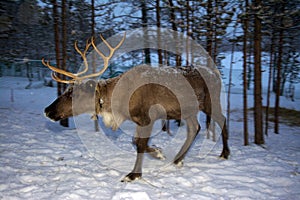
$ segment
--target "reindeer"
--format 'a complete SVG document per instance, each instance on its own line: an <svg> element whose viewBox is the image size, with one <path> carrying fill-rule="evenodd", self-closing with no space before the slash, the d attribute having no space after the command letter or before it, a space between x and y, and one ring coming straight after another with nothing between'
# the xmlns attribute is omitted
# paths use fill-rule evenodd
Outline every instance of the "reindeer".
<svg viewBox="0 0 300 200"><path fill-rule="evenodd" d="M100 35L101 38L110 51L109 55L105 56L96 46L93 39L87 42L84 51L80 51L75 42L75 49L81 55L84 65L84 69L80 72L76 74L51 66L49 61L42 59L42 63L53 71L52 78L58 82L70 84L67 90L50 105L45 108L45 115L49 118L55 121L84 113L91 113L95 115L100 115L105 125L115 130L126 120L131 120L137 125L134 142L136 146L137 155L135 164L132 171L121 181L128 182L133 181L142 177L142 165L144 153L148 153L154 157L160 159L164 158L160 149L148 146L148 141L151 135L152 127L155 121L159 119L165 119L186 120L187 134L186 140L180 150L175 157L173 163L177 165L182 165L185 156L190 147L201 128L197 118L197 112L202 111L215 120L222 130L223 149L220 157L227 159L230 153L227 141L228 137L226 123L226 119L222 113L220 102L220 89L221 85L219 73L213 70L208 70L204 68L182 68L162 67L154 68L150 66L144 65L136 67L114 78L96 81L87 79L100 76L108 67L109 60L117 49L121 46L125 39L125 35L117 45L113 47ZM88 70L88 65L86 54L91 45L97 53L104 61L104 67L98 72L92 74L84 75ZM56 73L62 74L70 78L69 80L59 78ZM207 77L211 77L209 83L207 83Z"/></svg>

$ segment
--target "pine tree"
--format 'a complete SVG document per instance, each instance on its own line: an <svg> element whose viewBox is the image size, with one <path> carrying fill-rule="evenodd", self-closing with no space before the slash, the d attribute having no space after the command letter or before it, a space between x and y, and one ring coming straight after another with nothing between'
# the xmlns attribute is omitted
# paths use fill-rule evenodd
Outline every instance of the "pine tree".
<svg viewBox="0 0 300 200"><path fill-rule="evenodd" d="M262 49L261 44L262 40L261 31L262 27L261 23L261 19L259 13L261 12L262 6L261 0L254 0L253 9L253 10L256 14L255 13L254 24L254 114L255 120L254 118L255 138L255 144L264 144L263 130L262 105L262 95L261 68L261 53Z"/></svg>

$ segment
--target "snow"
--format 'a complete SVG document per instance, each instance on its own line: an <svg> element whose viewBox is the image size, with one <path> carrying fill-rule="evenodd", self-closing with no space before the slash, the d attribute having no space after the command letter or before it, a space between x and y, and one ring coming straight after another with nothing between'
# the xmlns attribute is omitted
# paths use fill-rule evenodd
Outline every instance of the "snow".
<svg viewBox="0 0 300 200"><path fill-rule="evenodd" d="M205 138L205 130L203 120L204 116L200 115L203 129L187 155L182 167L177 167L171 164L172 157L181 145L184 138L185 127L176 128L172 123L172 135L160 132L158 123L151 143L163 148L164 155L168 158L162 161L154 160L148 156L145 157L143 179L130 183L119 182L133 166L135 159L135 151L131 144L131 140L134 133L133 124L125 123L122 128L126 133L105 131L107 141L93 147L86 145L94 141L98 142L100 137L96 140L97 133L93 132L93 126L88 130L77 131L79 117L74 124L71 120L71 128L64 128L52 122L43 116L43 109L56 98L56 88L43 87L40 83L34 83L36 87L32 89L24 89L28 82L25 78L5 77L0 77L0 86L0 199L111 199L115 200L124 199L138 200L143 199L250 199L298 199L300 195L300 178L299 173L300 151L300 135L299 127L291 127L284 124L280 124L280 135L272 134L272 123L264 148L253 144L253 118L249 118L250 146L243 146L242 101L242 94L231 94L232 109L230 125L230 136L229 143L231 150L231 157L227 160L217 158L223 148L220 140L215 143ZM282 97L280 106L300 110L300 98L293 102ZM120 149L113 149L107 140L116 145ZM253 104L253 96L249 95L249 104Z"/></svg>

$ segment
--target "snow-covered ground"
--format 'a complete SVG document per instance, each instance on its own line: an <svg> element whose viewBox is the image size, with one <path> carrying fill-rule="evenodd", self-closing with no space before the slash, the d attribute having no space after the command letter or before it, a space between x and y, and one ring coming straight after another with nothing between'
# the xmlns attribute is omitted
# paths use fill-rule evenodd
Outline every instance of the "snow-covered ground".
<svg viewBox="0 0 300 200"><path fill-rule="evenodd" d="M201 121L203 129L187 156L183 167L179 168L170 164L171 156L164 161L157 161L146 156L144 170L143 179L132 183L125 183L119 182L130 170L135 160L134 150L131 144L131 138L134 132L131 124L125 124L123 128L129 134L121 134L105 131L107 135L102 137L119 148L119 152L107 143L95 147L93 141L97 135L92 131L80 133L73 122L71 128L62 128L58 123L54 123L43 117L43 109L56 98L56 88L41 87L39 83L35 83L36 88L24 90L28 80L22 78L0 77L0 199L132 199L136 200L141 199L231 199L299 199L300 193L300 178L299 174L300 152L300 127L290 127L281 123L279 135L272 134L272 126L264 148L253 144L253 119L249 118L251 146L243 147L242 106L242 96L238 94L231 94L232 109L230 125L230 137L229 142L231 150L230 160L223 160L218 158L222 148L221 141L215 143L210 140L205 139L204 123ZM173 136L157 131L151 143L159 146L163 146L167 156L171 155L173 150L179 147L185 132L184 127L177 129L173 126ZM300 110L300 98L293 102L282 97L280 106ZM249 96L250 105L253 97ZM98 152L93 152L96 147Z"/></svg>

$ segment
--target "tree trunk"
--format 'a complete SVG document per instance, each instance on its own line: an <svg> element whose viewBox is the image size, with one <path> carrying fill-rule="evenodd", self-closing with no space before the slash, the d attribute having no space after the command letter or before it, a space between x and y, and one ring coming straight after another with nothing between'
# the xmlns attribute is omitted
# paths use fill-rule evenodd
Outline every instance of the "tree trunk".
<svg viewBox="0 0 300 200"><path fill-rule="evenodd" d="M254 113L255 121L254 125L255 131L255 144L264 144L263 130L262 115L262 99L261 94L262 96L261 75L261 21L260 16L257 14L255 15L254 28ZM255 8L261 9L261 0L255 0L254 5ZM259 10L256 12L259 13Z"/></svg>
<svg viewBox="0 0 300 200"><path fill-rule="evenodd" d="M249 42L248 60L249 66L248 64L247 73L247 89L250 90L251 88L251 84L253 80L253 68L252 70L253 64L251 63L255 62L253 60L254 55L253 48L254 45L252 44L254 43L253 38L254 37L252 33L250 36L250 33L248 34L250 39ZM253 21L252 19L251 21ZM250 10L249 11L250 13Z"/></svg>
<svg viewBox="0 0 300 200"><path fill-rule="evenodd" d="M207 20L207 30L208 34L207 32L206 45L206 50L211 57L212 55L212 43L213 33L212 20L210 19L211 20ZM208 15L211 15L212 11L213 11L212 6L212 0L208 0L207 5L207 11Z"/></svg>
<svg viewBox="0 0 300 200"><path fill-rule="evenodd" d="M213 24L211 17L213 12L212 1L213 0L208 0L207 2L207 6L206 11L207 9L207 15L211 16L210 17L210 18L206 23L207 28L206 39L206 50L208 54L209 58L206 59L209 60L212 56L212 52L213 40L212 42L213 34L213 28L212 24ZM211 122L211 117L207 115L206 118L206 123L207 135L207 139L211 138L210 137L210 133L209 129ZM210 61L207 62L210 63Z"/></svg>
<svg viewBox="0 0 300 200"><path fill-rule="evenodd" d="M60 58L60 40L59 33L60 35L59 24L58 6L58 5L56 0L54 0L52 1L53 7L53 11L54 27L54 31L55 49L56 65L59 69L61 67ZM57 84L57 95L59 96L63 93L64 89L64 84L59 82ZM68 119L64 119L66 120L61 120L60 123L63 126L67 127L68 125ZM60 78L64 79L63 75L59 74L58 73L59 78Z"/></svg>
<svg viewBox="0 0 300 200"><path fill-rule="evenodd" d="M217 40L218 35L218 31L217 28L218 30L217 20L220 19L218 12L219 14L218 2L219 4L218 0L215 0L214 5L214 9L213 7L214 13L213 11L214 15L214 21L212 29L213 30L212 35L213 33L212 38L213 42L212 43L213 46L212 47L213 51L212 49L212 54L211 56L214 63L216 63L217 54L218 50L218 38Z"/></svg>
<svg viewBox="0 0 300 200"><path fill-rule="evenodd" d="M247 91L248 87L247 78L247 44L248 30L249 22L248 13L248 9L249 5L248 0L246 0L245 5L245 11L247 16L245 17L244 22L244 27L243 46L243 106L244 130L244 145L249 145L248 123L248 110Z"/></svg>
<svg viewBox="0 0 300 200"><path fill-rule="evenodd" d="M143 28L147 28L148 24L148 18L147 9L147 5L145 0L142 0L141 3L142 19L142 26ZM146 64L150 64L151 62L151 53L149 48L146 47L150 46L148 44L149 40L148 42L149 37L148 36L148 32L146 31L144 31L145 44L146 48L144 48L145 58L145 62Z"/></svg>
<svg viewBox="0 0 300 200"><path fill-rule="evenodd" d="M163 58L161 46L160 47L161 41L161 36L160 25L161 27L160 18L160 0L156 0L156 20L157 24L156 24L158 29L157 30L157 34L158 48L157 53L158 51L158 62L161 66L163 63Z"/></svg>
<svg viewBox="0 0 300 200"><path fill-rule="evenodd" d="M161 36L160 25L161 27L160 18L160 0L156 0L156 24L158 29L157 30L157 44L158 50L157 48L158 58L158 62L161 67L163 64L163 56L161 46L160 47L161 41ZM162 130L165 131L170 134L170 131L169 120L162 120ZM166 60L166 57L165 58Z"/></svg>
<svg viewBox="0 0 300 200"><path fill-rule="evenodd" d="M178 36L177 33L178 29L176 23L176 17L175 12L174 5L172 0L168 0L168 2L170 6L170 19L171 23L173 32L174 30L174 34L173 36L175 41L177 41ZM176 67L182 66L181 65L181 56L179 50L178 52L178 47L176 44Z"/></svg>
<svg viewBox="0 0 300 200"><path fill-rule="evenodd" d="M276 91L275 108L274 115L275 119L275 123L274 132L277 134L279 134L279 110L280 104L281 86L281 75L282 61L283 47L283 43L284 29L281 27L285 26L283 24L283 17L282 15L280 25L281 25L279 33L279 46L278 50L277 69L277 76ZM281 7L281 12L283 15L284 11L284 5L282 2Z"/></svg>
<svg viewBox="0 0 300 200"><path fill-rule="evenodd" d="M91 27L92 37L95 38L95 1L93 0L91 0ZM95 63L96 59L96 52L94 51L92 51L92 65L93 73L97 72L96 71L96 61ZM93 118L94 122L94 127L96 132L99 132L100 131L99 127L98 118L97 114L95 113Z"/></svg>
<svg viewBox="0 0 300 200"><path fill-rule="evenodd" d="M187 36L190 36L190 22L189 7L190 5L189 0L186 0L186 11L185 9L186 13L184 14L186 14L185 19L186 17L186 32ZM191 62L190 54L191 52L190 53L189 41L189 37L186 37L186 66L189 66L189 62Z"/></svg>
<svg viewBox="0 0 300 200"><path fill-rule="evenodd" d="M230 129L229 131L230 127L230 97L232 81L232 74L234 59L235 43L236 42L232 42L231 59L229 73L228 88L228 92L227 99L228 97L227 104L227 127L229 133ZM234 29L233 37L235 37L235 33L236 27Z"/></svg>
<svg viewBox="0 0 300 200"><path fill-rule="evenodd" d="M274 48L273 63L274 63L273 70L273 85L272 90L276 95L277 88L276 90L277 84L277 66L274 64L279 62L277 62L278 58L278 53L277 55L278 46L275 44L274 43ZM276 35L274 35L274 41L278 43L278 41L275 41L279 38L276 39ZM279 33L275 33L273 34L277 34ZM277 32L277 30L274 31Z"/></svg>
<svg viewBox="0 0 300 200"><path fill-rule="evenodd" d="M62 11L61 15L62 23L62 64L61 68L64 70L66 70L67 52L67 31L66 14L66 0L62 0ZM65 127L67 127L69 126L68 119L62 119L61 121L60 119L60 124ZM67 84L61 84L60 92L58 93L62 94L65 90L67 86L65 85ZM65 77L66 76L62 75L62 78L65 79Z"/></svg>
<svg viewBox="0 0 300 200"><path fill-rule="evenodd" d="M270 57L269 70L268 86L267 93L267 101L265 115L265 135L268 135L269 121L269 110L270 104L271 86L272 79L273 73L272 75L273 67L273 57L274 53L275 39L275 33L274 29L273 29L271 41Z"/></svg>

